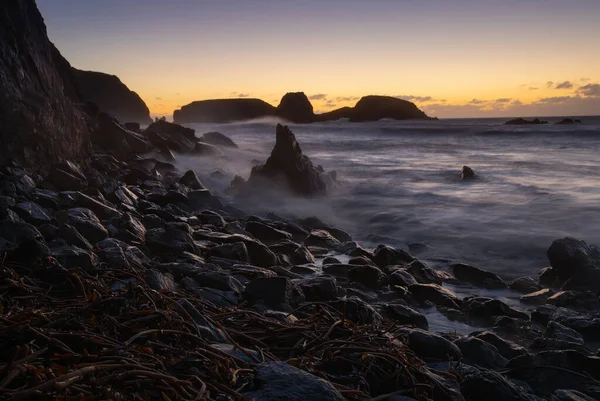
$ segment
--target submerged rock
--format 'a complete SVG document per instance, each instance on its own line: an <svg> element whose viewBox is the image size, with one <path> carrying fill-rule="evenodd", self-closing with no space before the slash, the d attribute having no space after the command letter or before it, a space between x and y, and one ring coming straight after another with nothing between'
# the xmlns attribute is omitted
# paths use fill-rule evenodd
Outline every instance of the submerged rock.
<svg viewBox="0 0 600 401"><path fill-rule="evenodd" d="M591 290L598 294L600 287L600 249L593 245L588 245L583 241L568 237L554 241L548 250L547 255L553 269L561 280L567 281L562 289Z"/></svg>
<svg viewBox="0 0 600 401"><path fill-rule="evenodd" d="M464 165L466 166L463 166L460 174L460 178L463 180L468 180L476 178L476 175L473 169L468 166Z"/></svg>
<svg viewBox="0 0 600 401"><path fill-rule="evenodd" d="M549 122L538 119L528 120L521 118L515 118L517 119L510 120L504 123L504 125L531 125L542 124L546 124Z"/></svg>
<svg viewBox="0 0 600 401"><path fill-rule="evenodd" d="M557 125L564 125L581 124L582 122L582 121L578 119L565 118L555 123Z"/></svg>
<svg viewBox="0 0 600 401"><path fill-rule="evenodd" d="M203 135L200 139L200 141L213 145L225 147L237 148L238 147L233 140L226 136L218 132L208 132Z"/></svg>

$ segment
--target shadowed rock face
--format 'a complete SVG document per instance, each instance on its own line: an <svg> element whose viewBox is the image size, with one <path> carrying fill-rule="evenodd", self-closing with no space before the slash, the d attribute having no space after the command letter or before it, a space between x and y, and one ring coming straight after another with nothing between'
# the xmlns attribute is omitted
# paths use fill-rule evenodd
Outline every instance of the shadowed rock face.
<svg viewBox="0 0 600 401"><path fill-rule="evenodd" d="M86 101L90 101L96 104L101 110L115 117L121 122L136 122L142 124L150 124L152 121L149 114L149 110L147 106L137 93L132 91L115 76L103 73L73 69L73 73L82 96Z"/></svg>
<svg viewBox="0 0 600 401"><path fill-rule="evenodd" d="M315 115L313 111L313 107L306 95L302 92L297 92L293 93L288 93L284 95L277 109L277 115L291 122L298 123L309 123L315 121Z"/></svg>
<svg viewBox="0 0 600 401"><path fill-rule="evenodd" d="M385 96L365 96L358 101L354 108L350 117L350 122L375 121L386 118L399 120L410 119L428 119L427 115L417 107L414 103L393 97Z"/></svg>
<svg viewBox="0 0 600 401"><path fill-rule="evenodd" d="M197 101L184 106L179 110L174 110L174 120L177 124L209 122L217 122L215 123L246 120L276 115L276 111L275 107L259 99L219 99L211 100Z"/></svg>
<svg viewBox="0 0 600 401"><path fill-rule="evenodd" d="M293 193L300 195L307 196L322 195L326 193L328 186L328 176L319 169L314 166L309 158L303 154L294 134L290 131L288 127L278 124L276 130L276 143L271 155L268 159L265 164L253 167L248 183L251 186L261 185L266 181L281 181L285 183Z"/></svg>
<svg viewBox="0 0 600 401"><path fill-rule="evenodd" d="M33 0L4 0L0 13L0 164L15 161L39 171L53 162L68 159L80 159L89 153L90 145L87 117L76 105L78 92L74 83L68 81L70 74L67 68L68 64L48 39L44 21Z"/></svg>

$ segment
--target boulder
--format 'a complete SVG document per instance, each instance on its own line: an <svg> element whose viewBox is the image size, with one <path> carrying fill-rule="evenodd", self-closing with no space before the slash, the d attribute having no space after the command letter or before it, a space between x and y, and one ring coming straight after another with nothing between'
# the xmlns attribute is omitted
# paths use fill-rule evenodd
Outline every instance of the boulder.
<svg viewBox="0 0 600 401"><path fill-rule="evenodd" d="M162 136L167 139L171 138L173 136L181 136L189 140L193 141L197 140L194 129L183 127L184 126L174 123L168 122L164 120L158 120L151 124L146 128L145 133L152 132L156 133Z"/></svg>
<svg viewBox="0 0 600 401"><path fill-rule="evenodd" d="M313 110L313 107L308 98L303 92L291 92L285 94L282 98L276 110L278 116L283 118L293 123L309 123L313 122L315 118Z"/></svg>
<svg viewBox="0 0 600 401"><path fill-rule="evenodd" d="M463 166L461 171L460 176L461 180L468 180L475 179L476 177L476 175L473 169L468 166Z"/></svg>
<svg viewBox="0 0 600 401"><path fill-rule="evenodd" d="M59 190L65 191L74 190L76 191L81 190L87 185L87 179L79 167L78 167L73 163L69 161L63 161L58 163L54 163L50 168L47 179L53 186Z"/></svg>
<svg viewBox="0 0 600 401"><path fill-rule="evenodd" d="M498 316L506 316L518 319L529 320L529 316L525 313L517 310L509 306L500 300L483 297L471 297L463 300L463 308L468 315L475 318L486 319L491 319Z"/></svg>
<svg viewBox="0 0 600 401"><path fill-rule="evenodd" d="M414 284L408 287L410 294L420 303L430 302L439 306L445 306L458 309L460 301L456 295L451 291L436 284Z"/></svg>
<svg viewBox="0 0 600 401"><path fill-rule="evenodd" d="M546 288L529 294L526 294L520 297L520 302L531 305L541 305L547 303L548 299L552 294L551 290Z"/></svg>
<svg viewBox="0 0 600 401"><path fill-rule="evenodd" d="M591 291L575 291L569 290L567 291L560 291L548 298L547 303L555 306L574 309L585 310L596 310L600 309L600 302L597 295Z"/></svg>
<svg viewBox="0 0 600 401"><path fill-rule="evenodd" d="M179 254L185 251L195 253L197 249L192 236L193 231L189 225L185 223L180 223L172 222L170 223L166 223L164 228L159 228L148 230L146 233L146 243L148 247L152 252L160 254L166 253L169 254Z"/></svg>
<svg viewBox="0 0 600 401"><path fill-rule="evenodd" d="M473 401L536 401L536 398L529 394L500 374L491 370L482 369L471 371L462 378L460 385L461 392L468 400Z"/></svg>
<svg viewBox="0 0 600 401"><path fill-rule="evenodd" d="M33 202L20 202L13 206L12 208L22 219L31 224L36 225L41 225L46 223L50 223L51 219L46 210L45 210L37 204Z"/></svg>
<svg viewBox="0 0 600 401"><path fill-rule="evenodd" d="M292 235L286 232L272 227L266 224L256 221L248 221L245 226L245 230L251 233L255 237L259 240L265 242L277 242L283 240L292 240Z"/></svg>
<svg viewBox="0 0 600 401"><path fill-rule="evenodd" d="M195 279L200 286L207 288L211 288L223 291L230 292L238 293L242 291L243 285L234 277L230 273L226 272L210 271L206 271L195 275Z"/></svg>
<svg viewBox="0 0 600 401"><path fill-rule="evenodd" d="M346 398L329 382L308 373L283 362L268 362L256 366L255 369L256 374L253 386L250 391L243 392L244 397L254 401L278 401L282 400L293 401L303 401L307 400L316 401L346 401Z"/></svg>
<svg viewBox="0 0 600 401"><path fill-rule="evenodd" d="M196 174L193 170L189 170L180 178L179 183L193 190L201 190L206 189L205 187Z"/></svg>
<svg viewBox="0 0 600 401"><path fill-rule="evenodd" d="M424 330L428 330L429 326L426 317L421 313L413 309L398 303L392 304L386 304L383 309L385 313L386 317L402 325L413 326L420 329Z"/></svg>
<svg viewBox="0 0 600 401"><path fill-rule="evenodd" d="M278 124L276 130L276 144L265 164L253 167L247 184L251 187L278 184L283 184L285 188L298 195L305 196L311 196L324 195L328 189L328 177L314 166L309 158L303 154L301 149L294 135L289 128Z"/></svg>
<svg viewBox="0 0 600 401"><path fill-rule="evenodd" d="M554 241L548 250L547 255L553 270L555 271L558 277L564 281L568 281L568 289L591 290L598 294L600 286L600 249L593 245L588 245L583 241L573 238L568 237Z"/></svg>
<svg viewBox="0 0 600 401"><path fill-rule="evenodd" d="M160 292L176 292L177 288L173 278L170 274L163 274L155 270L146 270L146 282L150 288Z"/></svg>
<svg viewBox="0 0 600 401"><path fill-rule="evenodd" d="M304 239L304 245L306 246L328 248L334 248L340 245L340 242L327 231L323 230L312 230L309 235L309 236Z"/></svg>
<svg viewBox="0 0 600 401"><path fill-rule="evenodd" d="M509 284L509 288L515 291L519 292L523 294L529 294L541 290L542 288L536 279L529 277L521 277L514 280Z"/></svg>
<svg viewBox="0 0 600 401"><path fill-rule="evenodd" d="M342 298L328 303L341 313L345 319L347 319L359 325L377 325L381 323L382 319L381 315L369 304L355 295Z"/></svg>
<svg viewBox="0 0 600 401"><path fill-rule="evenodd" d="M419 260L416 259L408 264L407 271L409 273L416 279L418 283L431 284L442 284L443 281L447 276L437 271L432 269Z"/></svg>
<svg viewBox="0 0 600 401"><path fill-rule="evenodd" d="M215 256L238 261L245 262L249 262L249 258L248 251L245 244L242 242L234 242L236 243L218 245L208 251L208 256Z"/></svg>
<svg viewBox="0 0 600 401"><path fill-rule="evenodd" d="M54 234L52 239L58 237L64 240L68 245L72 245L78 247L82 249L91 251L93 248L89 241L78 232L75 228L68 224L63 224L59 229L58 227L55 234Z"/></svg>
<svg viewBox="0 0 600 401"><path fill-rule="evenodd" d="M72 76L71 66L48 39L46 27L34 0L12 0L3 3L0 15L0 84L0 166L15 161L28 168L45 173L52 163L63 160L83 160L91 151L88 118L85 113L78 105L81 101Z"/></svg>
<svg viewBox="0 0 600 401"><path fill-rule="evenodd" d="M118 220L118 227L119 231L117 235L117 238L129 244L136 245L140 245L145 243L146 229L145 227L139 219L130 213L126 213Z"/></svg>
<svg viewBox="0 0 600 401"><path fill-rule="evenodd" d="M496 348L498 353L508 360L527 353L526 349L516 344L506 340L489 331L483 331L485 332L476 333L475 337L486 342L490 344Z"/></svg>
<svg viewBox="0 0 600 401"><path fill-rule="evenodd" d="M548 325L544 334L544 337L577 344L584 345L584 340L582 336L578 332L555 321L549 321Z"/></svg>
<svg viewBox="0 0 600 401"><path fill-rule="evenodd" d="M508 364L508 360L501 355L496 347L487 342L475 337L463 337L454 341L454 344L458 346L461 351L463 356L463 360L465 363L491 369L499 369L503 368Z"/></svg>
<svg viewBox="0 0 600 401"><path fill-rule="evenodd" d="M334 300L337 296L337 286L336 279L331 276L319 276L303 280L298 283L304 294L308 302L320 302Z"/></svg>
<svg viewBox="0 0 600 401"><path fill-rule="evenodd" d="M100 110L109 114L115 117L120 121L130 121L149 125L152 121L149 114L149 110L147 106L137 93L132 91L115 76L99 72L78 70L74 68L72 70L78 87L84 100L91 102L98 106Z"/></svg>
<svg viewBox="0 0 600 401"><path fill-rule="evenodd" d="M407 334L407 346L411 349L421 358L427 360L450 361L460 361L463 356L461 351L456 344L453 343L443 337L433 333L418 329L412 329Z"/></svg>
<svg viewBox="0 0 600 401"><path fill-rule="evenodd" d="M389 280L391 285L396 285L406 287L413 285L418 283L413 276L404 269L395 269L389 276Z"/></svg>
<svg viewBox="0 0 600 401"><path fill-rule="evenodd" d="M151 149L151 143L141 135L128 130L119 123L119 121L107 114L101 113L96 120L96 127L92 133L91 139L93 143L102 149L120 158L129 159L135 155L145 153Z"/></svg>
<svg viewBox="0 0 600 401"><path fill-rule="evenodd" d="M415 259L407 252L401 249L395 249L390 246L386 245L380 245L375 249L373 261L382 269L389 265L405 265L410 263Z"/></svg>
<svg viewBox="0 0 600 401"><path fill-rule="evenodd" d="M258 278L251 281L246 287L244 291L244 298L252 303L256 303L260 302L269 307L287 309L298 306L300 303L305 301L305 297L301 289L289 279L286 277L272 277L268 278Z"/></svg>
<svg viewBox="0 0 600 401"><path fill-rule="evenodd" d="M217 146L236 148L238 147L233 140L226 136L218 132L208 132L203 135L200 139L202 142Z"/></svg>
<svg viewBox="0 0 600 401"><path fill-rule="evenodd" d="M455 264L451 266L454 275L458 280L467 282L474 285L490 289L503 288L507 288L507 284L495 274L466 264Z"/></svg>
<svg viewBox="0 0 600 401"><path fill-rule="evenodd" d="M52 255L62 266L69 269L80 268L91 274L94 274L99 263L99 260L97 255L88 250L82 249L75 246L60 246L51 249Z"/></svg>
<svg viewBox="0 0 600 401"><path fill-rule="evenodd" d="M90 209L84 208L73 208L61 211L56 214L56 219L63 224L68 224L72 226L88 240L92 245L108 237L108 232L104 226L100 222L96 215Z"/></svg>

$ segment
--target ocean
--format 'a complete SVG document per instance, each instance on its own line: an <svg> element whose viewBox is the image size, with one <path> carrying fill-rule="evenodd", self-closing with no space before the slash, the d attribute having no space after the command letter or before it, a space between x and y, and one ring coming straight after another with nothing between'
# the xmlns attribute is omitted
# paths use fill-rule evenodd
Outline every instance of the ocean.
<svg viewBox="0 0 600 401"><path fill-rule="evenodd" d="M305 154L327 171L336 170L340 186L324 199L272 198L258 202L234 204L244 210L263 215L270 211L282 215L301 217L315 216L351 233L357 241L372 247L382 243L413 250L418 257L437 269L447 270L451 263L466 263L495 272L507 280L522 276L536 276L547 264L546 251L554 239L570 236L600 245L600 117L581 117L583 125L553 125L559 118L547 118L551 124L530 126L507 126L502 124L509 119L451 119L436 121L382 121L371 123L351 123L343 121L301 125L289 124ZM219 157L196 157L180 159L180 168L194 169L210 189L221 195L235 174L247 178L253 164L266 160L275 142L275 120L268 119L234 124L191 124L198 136L209 131L218 131L232 138L240 147ZM460 181L459 175L463 165L471 166L479 176L475 181ZM212 174L216 169L222 174Z"/></svg>

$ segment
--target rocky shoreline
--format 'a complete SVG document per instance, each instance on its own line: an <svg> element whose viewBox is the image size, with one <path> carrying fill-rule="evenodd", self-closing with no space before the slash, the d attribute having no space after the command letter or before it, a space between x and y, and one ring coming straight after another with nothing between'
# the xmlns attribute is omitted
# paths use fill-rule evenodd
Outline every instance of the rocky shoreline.
<svg viewBox="0 0 600 401"><path fill-rule="evenodd" d="M14 164L1 168L0 249L4 259L0 272L0 345L5 351L0 359L0 390L9 398L121 399L380 400L588 400L600 398L600 359L592 347L600 337L599 287L600 279L600 249L570 238L555 241L547 252L551 266L536 277L523 277L508 283L493 273L458 263L441 272L407 252L384 244L370 250L353 241L351 235L316 218L290 219L276 215L252 216L243 212L244 192L239 188L260 186L264 179L304 196L319 196L336 178L310 162L287 127L277 127L277 144L266 164L255 169L249 182L237 179L237 197L234 203L209 191L193 171L178 171L175 165L178 151L208 158L236 145L225 136L212 132L198 139L194 131L168 122L158 122L143 130L99 115L93 155L81 163L63 161L52 165L44 178ZM461 298L443 285L456 283L487 289L510 289L522 293L522 308L516 309L498 299L476 296ZM453 320L484 328L467 336L431 332L422 308L433 308Z"/></svg>

